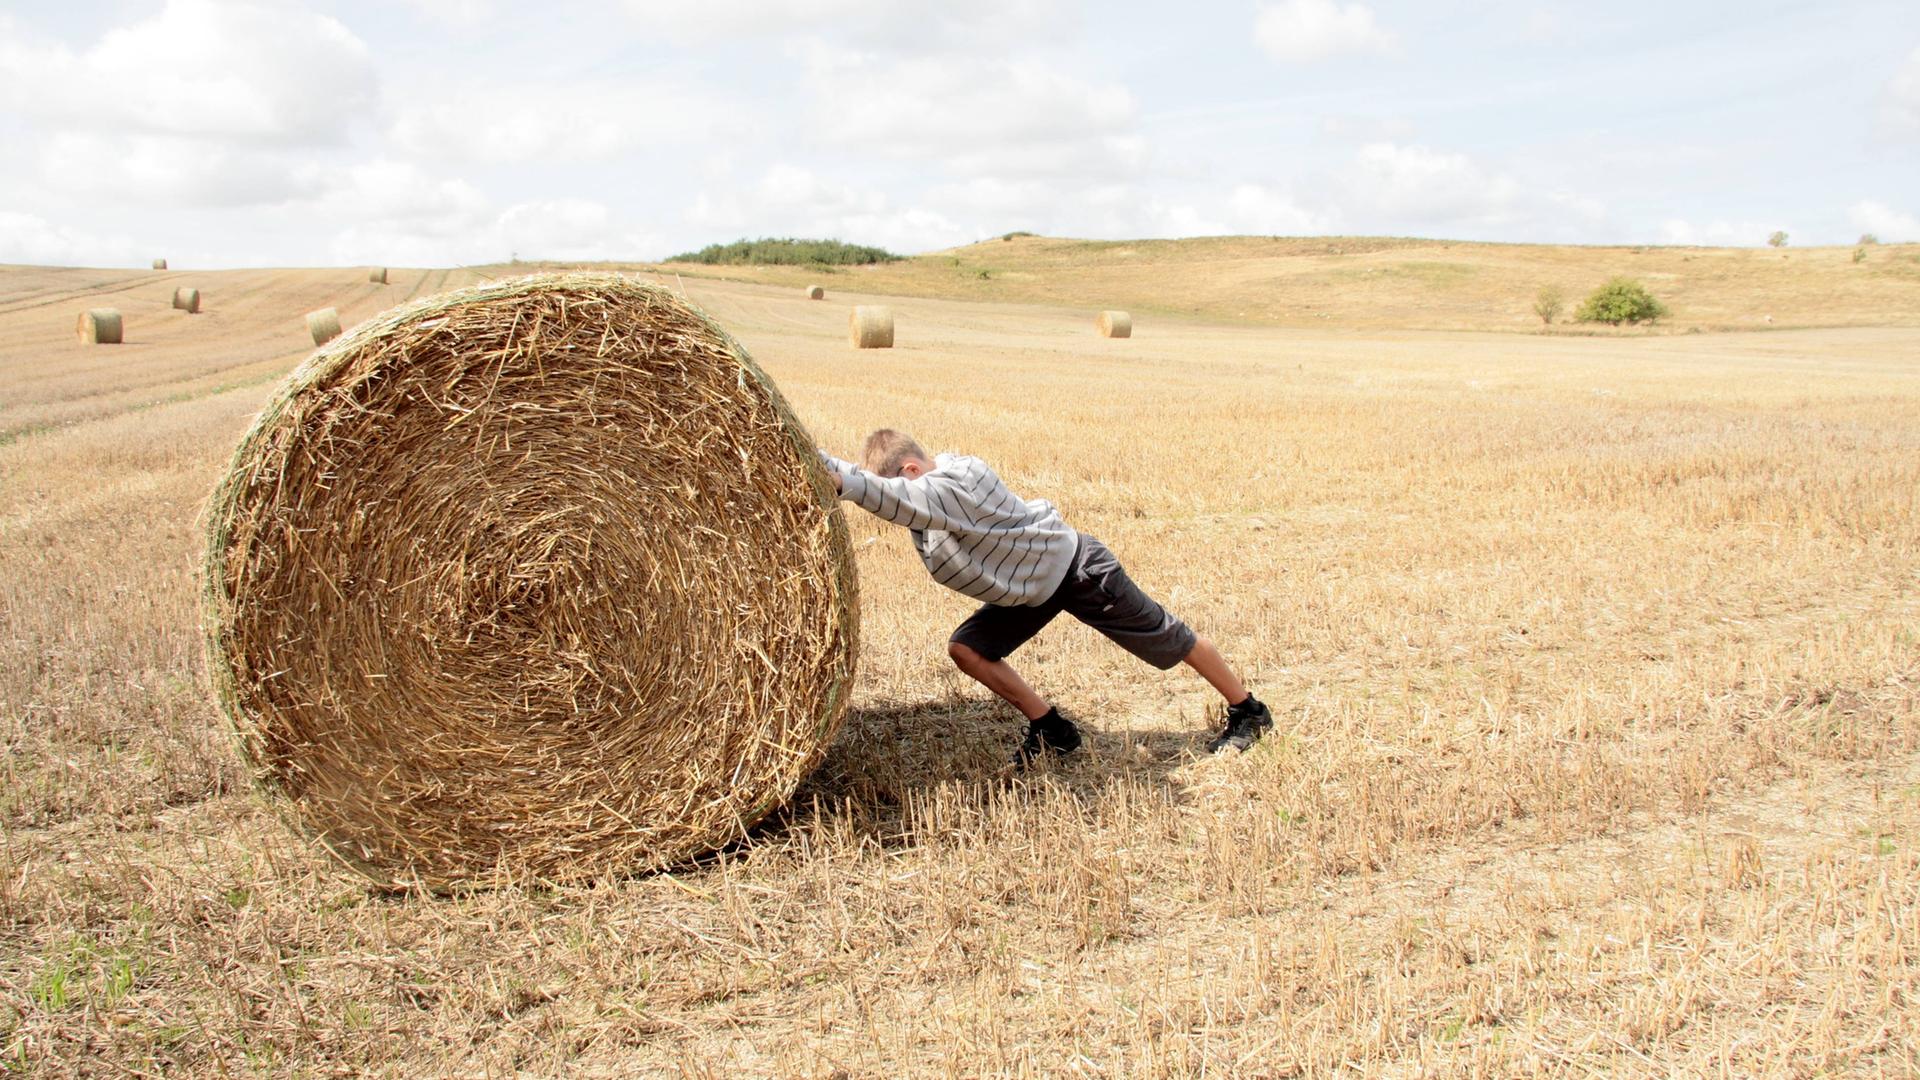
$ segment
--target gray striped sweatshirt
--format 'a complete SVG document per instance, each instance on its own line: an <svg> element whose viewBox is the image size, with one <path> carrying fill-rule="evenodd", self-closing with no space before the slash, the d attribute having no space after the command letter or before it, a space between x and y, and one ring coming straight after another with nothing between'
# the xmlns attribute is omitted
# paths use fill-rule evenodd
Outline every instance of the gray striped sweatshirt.
<svg viewBox="0 0 1920 1080"><path fill-rule="evenodd" d="M981 602L1007 606L1037 606L1050 599L1067 575L1079 537L1046 500L1020 501L979 458L943 453L935 457L935 469L917 478L884 478L820 451L823 461L841 476L841 497L892 523L908 527L923 562L936 581Z"/></svg>

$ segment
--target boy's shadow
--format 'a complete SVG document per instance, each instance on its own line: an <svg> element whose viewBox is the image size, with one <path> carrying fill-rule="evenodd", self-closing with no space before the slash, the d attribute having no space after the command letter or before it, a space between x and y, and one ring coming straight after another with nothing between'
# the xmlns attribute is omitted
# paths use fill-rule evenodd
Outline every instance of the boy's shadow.
<svg viewBox="0 0 1920 1080"><path fill-rule="evenodd" d="M979 788L1052 783L1087 798L1122 781L1179 787L1173 772L1197 753L1205 736L1197 731L1162 729L1104 732L1082 728L1084 744L1067 759L1017 773L1008 767L1009 758L1025 733L1025 725L1000 703L954 697L916 702L883 703L850 709L838 734L819 766L801 783L785 810L771 817L758 831L769 838L807 826L817 815L849 816L857 828L892 844L900 834L901 820L915 793L947 785Z"/></svg>

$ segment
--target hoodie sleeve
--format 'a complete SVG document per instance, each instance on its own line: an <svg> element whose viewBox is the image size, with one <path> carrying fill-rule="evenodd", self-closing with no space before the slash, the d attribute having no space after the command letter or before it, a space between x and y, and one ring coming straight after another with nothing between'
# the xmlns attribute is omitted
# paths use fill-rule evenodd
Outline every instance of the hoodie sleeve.
<svg viewBox="0 0 1920 1080"><path fill-rule="evenodd" d="M912 479L904 477L883 478L821 452L823 460L842 477L841 497L892 523L915 530L977 531L980 516L975 497L961 477L940 469Z"/></svg>

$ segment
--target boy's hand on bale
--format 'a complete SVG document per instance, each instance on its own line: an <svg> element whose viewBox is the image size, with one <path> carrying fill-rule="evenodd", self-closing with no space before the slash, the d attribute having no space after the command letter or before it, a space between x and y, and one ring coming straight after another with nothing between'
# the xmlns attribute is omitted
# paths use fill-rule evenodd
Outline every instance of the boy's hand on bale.
<svg viewBox="0 0 1920 1080"><path fill-rule="evenodd" d="M838 461L823 448L817 448L817 453L833 482L837 493L843 492L843 479Z"/></svg>

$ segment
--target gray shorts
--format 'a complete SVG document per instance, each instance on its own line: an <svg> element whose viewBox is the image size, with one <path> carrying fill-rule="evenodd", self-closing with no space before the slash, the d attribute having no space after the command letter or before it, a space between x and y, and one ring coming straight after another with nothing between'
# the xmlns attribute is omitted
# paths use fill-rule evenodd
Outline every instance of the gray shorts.
<svg viewBox="0 0 1920 1080"><path fill-rule="evenodd" d="M949 641L968 646L990 660L1002 660L1034 636L1063 610L1101 633L1137 657L1162 670L1174 667L1190 653L1197 641L1194 631L1143 592L1133 581L1109 549L1097 539L1082 533L1068 573L1052 597L1039 606L983 605L954 631Z"/></svg>

